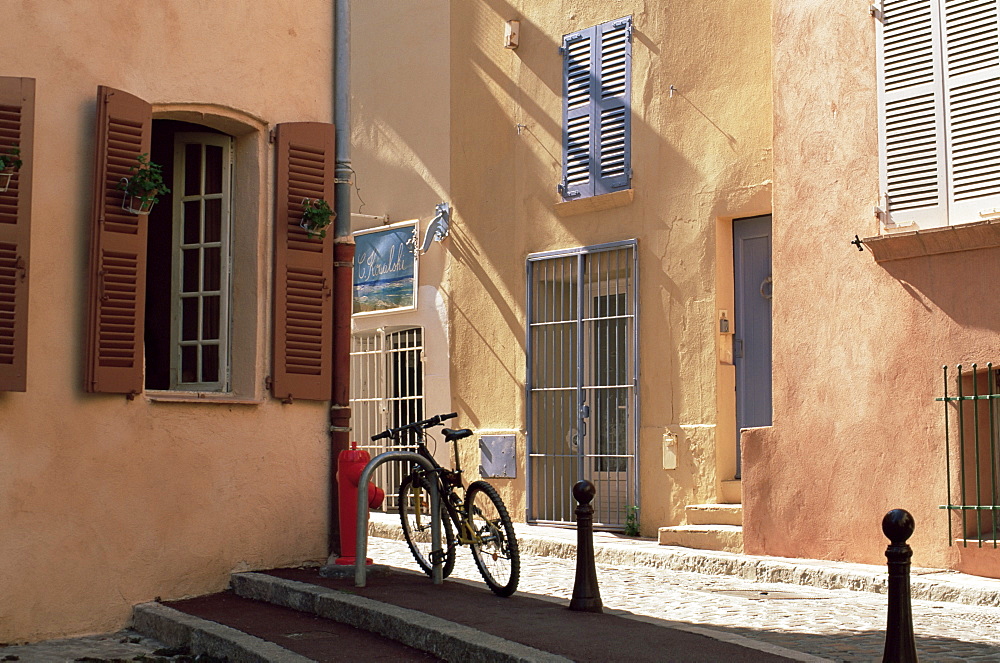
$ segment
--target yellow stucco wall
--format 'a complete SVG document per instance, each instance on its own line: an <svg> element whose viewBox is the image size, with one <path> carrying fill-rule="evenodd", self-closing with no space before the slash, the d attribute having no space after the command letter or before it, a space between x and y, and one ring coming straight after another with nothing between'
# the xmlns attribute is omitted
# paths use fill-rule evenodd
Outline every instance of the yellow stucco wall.
<svg viewBox="0 0 1000 663"><path fill-rule="evenodd" d="M451 3L451 190L456 212L443 284L451 320L452 394L466 424L479 430L518 431L518 479L495 479L517 520L525 518L525 260L530 253L638 238L641 384L640 476L642 532L652 536L658 526L680 524L685 504L717 501L720 492L718 462L716 429L720 420L734 416L716 390L720 355L715 322L716 308L732 309L731 301L717 301L716 227L734 218L770 213L771 129L768 2L692 4L651 1L581 2L484 1ZM623 208L559 217L555 210L560 177L562 60L558 50L564 34L628 15L634 18L632 74L632 154L634 201ZM661 441L668 430L679 434L677 470L663 470ZM504 23L520 19L520 44L515 51L503 48ZM467 468L478 464L470 449Z"/></svg>
<svg viewBox="0 0 1000 663"><path fill-rule="evenodd" d="M449 24L449 5L435 0L416 0L402 5L394 0L374 0L352 4L352 103L352 160L357 188L352 199L352 213L385 218L385 222L356 216L352 228L357 231L410 220L418 220L418 241L422 243L428 222L434 217L436 204L450 201L451 172L450 151L450 53L447 47ZM445 259L441 245L435 242L427 253L417 257L419 285L416 310L353 316L353 333L367 333L380 328L422 327L423 331L425 414L429 415L453 411L449 377L448 312L440 286ZM443 443L438 454L443 463L447 458Z"/></svg>
<svg viewBox="0 0 1000 663"><path fill-rule="evenodd" d="M327 415L324 403L297 402L288 406L267 396L263 380L270 370L270 264L273 157L266 130L280 121L332 121L332 7L324 0L301 0L291 3L197 2L137 3L126 0L84 0L76 2L7 2L3 9L4 38L0 44L0 75L36 78L35 158L31 248L27 392L0 394L0 641L13 642L121 628L134 604L160 596L167 599L222 589L232 569L264 568L325 557L328 460ZM251 136L249 148L260 171L238 185L257 214L236 218L236 232L255 235L259 260L251 283L237 284L238 298L249 285L250 334L243 352L254 363L248 404L153 402L150 398L82 393L96 94L101 84L125 90L152 102L155 116L183 110L217 116L213 123L237 123Z"/></svg>
<svg viewBox="0 0 1000 663"><path fill-rule="evenodd" d="M860 252L848 242L881 233L872 209L879 201L875 25L865 3L840 3L821 0L779 0L774 3L773 27L774 99L774 426L750 432L744 452L744 533L747 552L883 564L886 544L879 522L889 509L905 508L915 516L916 531L910 542L915 566L963 568L996 576L1000 567L994 550L991 562L968 559L979 551L949 546L947 516L937 506L947 502L944 412L936 398L943 394L942 365L998 362L1000 315L988 302L998 277L999 250L991 248L875 263L871 250Z"/></svg>

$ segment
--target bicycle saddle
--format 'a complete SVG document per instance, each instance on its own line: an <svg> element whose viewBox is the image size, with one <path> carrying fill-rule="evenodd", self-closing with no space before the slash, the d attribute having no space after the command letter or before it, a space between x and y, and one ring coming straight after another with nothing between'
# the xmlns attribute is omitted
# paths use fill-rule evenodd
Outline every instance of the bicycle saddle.
<svg viewBox="0 0 1000 663"><path fill-rule="evenodd" d="M445 428L441 430L447 441L454 441L466 438L473 435L473 431L469 429L451 429Z"/></svg>

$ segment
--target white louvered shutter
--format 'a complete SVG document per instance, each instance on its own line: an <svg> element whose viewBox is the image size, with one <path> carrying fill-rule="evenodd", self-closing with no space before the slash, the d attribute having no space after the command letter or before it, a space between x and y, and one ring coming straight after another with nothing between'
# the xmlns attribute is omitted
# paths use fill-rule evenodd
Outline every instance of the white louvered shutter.
<svg viewBox="0 0 1000 663"><path fill-rule="evenodd" d="M943 105L940 32L941 18L937 0L883 0L879 32L880 140L881 191L886 195L890 225L915 225L921 228L946 225L947 216L945 120Z"/></svg>
<svg viewBox="0 0 1000 663"><path fill-rule="evenodd" d="M1000 60L998 56L997 0L943 0L946 119L948 128L947 140L949 159L949 218L951 224L978 221L1000 215Z"/></svg>

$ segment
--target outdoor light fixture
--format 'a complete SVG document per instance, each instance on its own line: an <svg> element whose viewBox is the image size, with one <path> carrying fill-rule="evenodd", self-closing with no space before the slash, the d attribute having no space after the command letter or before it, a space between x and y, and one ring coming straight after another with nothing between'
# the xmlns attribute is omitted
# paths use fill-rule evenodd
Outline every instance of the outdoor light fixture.
<svg viewBox="0 0 1000 663"><path fill-rule="evenodd" d="M420 248L420 253L423 254L427 252L430 246L433 241L441 241L448 236L450 223L450 207L448 203L442 202L435 207L436 215L428 225L425 234L423 242Z"/></svg>

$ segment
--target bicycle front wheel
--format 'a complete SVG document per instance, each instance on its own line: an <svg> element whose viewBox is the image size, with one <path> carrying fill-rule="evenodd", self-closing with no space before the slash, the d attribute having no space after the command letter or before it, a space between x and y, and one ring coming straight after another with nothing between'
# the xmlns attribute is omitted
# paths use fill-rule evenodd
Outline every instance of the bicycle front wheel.
<svg viewBox="0 0 1000 663"><path fill-rule="evenodd" d="M432 575L432 539L431 502L430 487L424 475L413 473L404 478L400 485L398 499L400 516L404 538L416 562L426 574ZM454 568L456 544L450 517L443 503L444 495L441 495L441 520L442 524L441 545L445 556L442 571L442 577L448 577Z"/></svg>
<svg viewBox="0 0 1000 663"><path fill-rule="evenodd" d="M483 481L477 481L471 484L466 494L465 510L474 534L471 546L473 556L480 573L491 590L499 596L506 597L515 592L519 577L519 552L512 522L504 504L494 487Z"/></svg>

